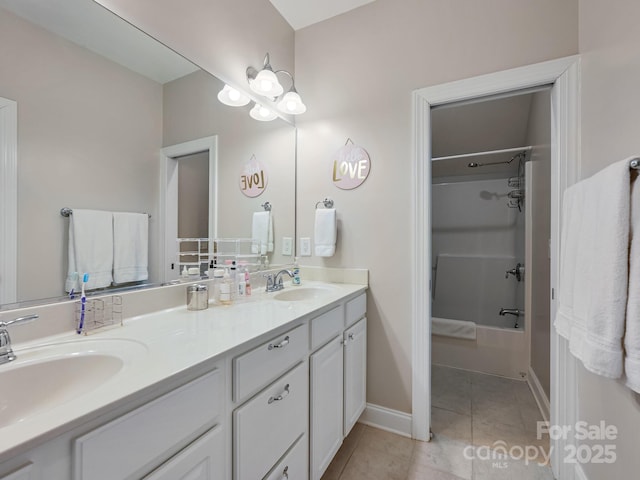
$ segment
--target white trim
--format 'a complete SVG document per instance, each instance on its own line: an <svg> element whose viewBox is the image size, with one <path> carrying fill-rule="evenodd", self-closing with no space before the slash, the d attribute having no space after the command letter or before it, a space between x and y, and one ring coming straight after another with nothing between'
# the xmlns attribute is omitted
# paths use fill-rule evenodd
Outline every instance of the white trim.
<svg viewBox="0 0 640 480"><path fill-rule="evenodd" d="M159 215L160 219L161 245L159 251L159 264L163 282L167 282L178 277L179 272L171 269L171 264L176 257L177 249L176 239L178 235L177 225L178 205L178 172L176 159L180 157L209 151L209 236L210 240L209 251L213 252L213 239L217 237L218 227L217 223L218 187L217 135L207 137L166 147L161 150L161 178Z"/></svg>
<svg viewBox="0 0 640 480"><path fill-rule="evenodd" d="M0 97L0 233L0 304L16 303L17 299L17 199L18 192L17 177L17 102Z"/></svg>
<svg viewBox="0 0 640 480"><path fill-rule="evenodd" d="M430 103L420 94L414 91L413 98L414 112L413 121L414 128L413 139L414 149L413 176L414 180L412 209L413 217L413 252L412 313L412 438L423 441L430 441L430 427L431 397L430 393L431 377L431 304L429 300L431 296L431 253L431 210L429 206L431 190L431 166L430 157L431 153L430 134L424 135L424 132L430 132Z"/></svg>
<svg viewBox="0 0 640 480"><path fill-rule="evenodd" d="M540 410L544 420L548 422L550 419L550 403L539 380L532 367L529 365L528 371L527 382L533 394L535 400Z"/></svg>
<svg viewBox="0 0 640 480"><path fill-rule="evenodd" d="M429 166L431 158L430 143L430 107L544 85L552 84L552 176L552 246L551 284L554 289L557 283L558 259L559 213L561 209L561 193L577 176L578 165L579 121L577 105L579 100L578 81L579 57L573 56L417 90L413 95L413 137L414 153L413 232L414 278L412 294L412 337L413 341L412 364L412 436L417 439L428 437L430 402L430 381L429 377L431 348L430 341L430 295L424 293L430 277L430 212L428 200L430 196L430 183L425 181L430 176ZM556 334L552 331L551 421L565 425L576 413L576 390L575 361ZM559 439L553 445L556 456L554 463L554 475L565 480L573 480L573 473L567 473L568 466L560 464L557 458L564 446Z"/></svg>
<svg viewBox="0 0 640 480"><path fill-rule="evenodd" d="M358 422L370 426L406 437L411 438L411 432L412 416L407 413L368 403L367 402L365 409Z"/></svg>

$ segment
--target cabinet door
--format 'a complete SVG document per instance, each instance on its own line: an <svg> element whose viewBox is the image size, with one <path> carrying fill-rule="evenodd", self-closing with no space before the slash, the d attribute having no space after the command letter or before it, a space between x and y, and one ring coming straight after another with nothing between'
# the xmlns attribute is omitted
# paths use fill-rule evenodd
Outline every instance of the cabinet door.
<svg viewBox="0 0 640 480"><path fill-rule="evenodd" d="M202 436L142 480L219 480L225 478L225 451L223 430L221 426L216 426Z"/></svg>
<svg viewBox="0 0 640 480"><path fill-rule="evenodd" d="M0 477L0 480L32 480L32 465L31 463L27 465L12 473Z"/></svg>
<svg viewBox="0 0 640 480"><path fill-rule="evenodd" d="M367 360L366 349L366 318L362 318L355 325L344 332L344 436L348 435L362 413L366 405L366 364Z"/></svg>
<svg viewBox="0 0 640 480"><path fill-rule="evenodd" d="M342 443L343 432L343 356L342 337L338 336L322 348L310 356L310 379L311 383L310 422L310 474L311 480L319 480Z"/></svg>

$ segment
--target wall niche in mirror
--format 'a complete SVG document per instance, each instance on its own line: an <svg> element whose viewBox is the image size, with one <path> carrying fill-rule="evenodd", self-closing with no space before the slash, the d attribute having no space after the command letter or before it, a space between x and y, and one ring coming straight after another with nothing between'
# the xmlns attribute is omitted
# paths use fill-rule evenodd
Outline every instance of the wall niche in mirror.
<svg viewBox="0 0 640 480"><path fill-rule="evenodd" d="M217 137L218 170L210 189L216 197L216 236L246 237L251 235L252 212L261 210L260 204L268 200L273 206L275 239L295 234L295 128L282 120L265 123L252 120L244 108L234 109L218 103L216 96L224 84L91 0L0 0L0 62L4 69L0 79L0 96L18 103L18 224L17 279L0 278L0 282L16 281L18 303L64 298L64 284L68 262L68 219L59 215L62 207L149 213L149 285L161 283L166 256L161 247L160 188L161 148L206 137ZM268 165L272 176L267 192L253 200L242 195L236 187L242 164L254 153ZM279 256L276 247L270 263L285 263L289 258ZM3 310L19 305L0 305Z"/></svg>

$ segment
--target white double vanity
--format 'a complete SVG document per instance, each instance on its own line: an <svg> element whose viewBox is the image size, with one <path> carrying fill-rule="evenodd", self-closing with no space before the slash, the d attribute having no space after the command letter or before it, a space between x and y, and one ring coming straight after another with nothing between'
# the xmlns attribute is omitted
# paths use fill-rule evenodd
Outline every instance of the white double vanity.
<svg viewBox="0 0 640 480"><path fill-rule="evenodd" d="M113 480L136 479L159 480L194 480L319 479L365 407L366 377L366 284L307 282L302 286L287 286L280 296L261 292L228 307L214 306L202 311L187 311L185 304L125 318L124 325L81 336L72 331L14 344L17 360L0 366L1 389L13 389L0 413L0 480ZM186 285L164 287L164 293L137 293L183 299ZM47 322L43 312L38 322Z"/></svg>

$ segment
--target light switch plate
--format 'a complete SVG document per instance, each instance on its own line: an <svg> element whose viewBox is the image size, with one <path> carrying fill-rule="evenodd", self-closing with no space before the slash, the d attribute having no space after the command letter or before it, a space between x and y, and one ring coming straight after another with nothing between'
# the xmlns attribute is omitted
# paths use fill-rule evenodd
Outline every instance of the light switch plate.
<svg viewBox="0 0 640 480"><path fill-rule="evenodd" d="M292 245L293 241L291 237L283 237L282 242L282 255L287 256L291 256L292 254Z"/></svg>
<svg viewBox="0 0 640 480"><path fill-rule="evenodd" d="M309 237L303 237L301 238L300 239L300 255L303 256L311 256L311 241Z"/></svg>

